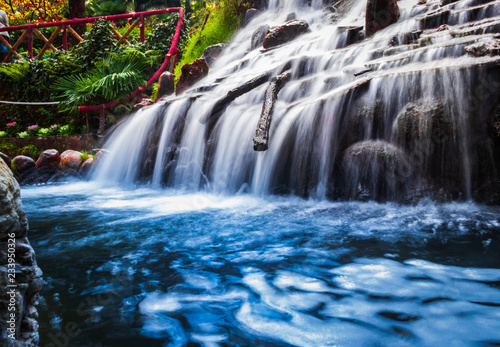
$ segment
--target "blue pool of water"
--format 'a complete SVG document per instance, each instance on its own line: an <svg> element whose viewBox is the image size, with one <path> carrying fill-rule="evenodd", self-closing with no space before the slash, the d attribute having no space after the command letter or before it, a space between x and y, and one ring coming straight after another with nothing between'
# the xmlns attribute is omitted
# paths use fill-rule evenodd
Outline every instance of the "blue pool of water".
<svg viewBox="0 0 500 347"><path fill-rule="evenodd" d="M40 346L388 346L492 346L500 343L500 208L466 203L438 204L423 202L415 206L370 203L313 201L290 197L229 196L168 190L96 187L94 183L73 184L22 188L22 195L30 226L30 239L44 274L45 283L40 300Z"/></svg>

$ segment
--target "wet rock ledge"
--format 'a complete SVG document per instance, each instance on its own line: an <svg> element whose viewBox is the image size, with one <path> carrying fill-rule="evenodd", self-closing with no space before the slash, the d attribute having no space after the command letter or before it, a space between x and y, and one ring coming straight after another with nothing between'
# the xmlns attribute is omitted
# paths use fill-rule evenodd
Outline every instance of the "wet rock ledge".
<svg viewBox="0 0 500 347"><path fill-rule="evenodd" d="M36 262L35 253L28 240L28 222L22 205L19 185L13 176L11 171L4 161L0 158L0 346L13 347L21 346L26 347L37 346L39 341L37 317L38 318L37 308L39 293L43 282L42 273Z"/></svg>

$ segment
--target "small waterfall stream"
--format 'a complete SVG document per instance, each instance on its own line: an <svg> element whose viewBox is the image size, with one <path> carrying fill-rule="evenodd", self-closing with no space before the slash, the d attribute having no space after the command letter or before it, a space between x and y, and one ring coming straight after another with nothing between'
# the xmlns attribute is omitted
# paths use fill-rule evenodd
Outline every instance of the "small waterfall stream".
<svg viewBox="0 0 500 347"><path fill-rule="evenodd" d="M341 2L335 16L325 10L321 1L313 1L309 6L299 1L270 1L269 8L240 30L212 67L208 76L181 96L167 98L149 108L140 111L128 120L111 136L106 145L110 152L93 174L97 182L129 185L139 183L214 192L248 191L254 194L293 194L320 199L367 199L408 201L416 196L427 195L447 199L483 199L497 189L499 153L493 139L487 135L487 118L494 110L499 98L499 57L493 55L471 56L469 47L493 40L500 27L500 1L466 0L441 6L438 0L419 5L413 0L399 0L400 20L369 38L350 44L349 31L364 24L365 1ZM266 152L254 152L252 141L264 99L266 83L239 97L220 114L207 122L214 105L231 90L266 72L275 76L290 69L292 77L278 95L271 126L269 148ZM291 11L309 23L311 31L290 42L271 50L251 49L252 34L261 25L282 25Z"/></svg>

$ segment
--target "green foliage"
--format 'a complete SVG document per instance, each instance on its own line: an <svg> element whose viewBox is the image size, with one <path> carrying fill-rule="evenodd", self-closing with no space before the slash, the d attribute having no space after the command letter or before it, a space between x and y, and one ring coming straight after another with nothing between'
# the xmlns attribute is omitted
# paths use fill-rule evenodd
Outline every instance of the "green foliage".
<svg viewBox="0 0 500 347"><path fill-rule="evenodd" d="M177 26L178 16L179 15L175 14L170 16L170 19L165 23L159 23L155 25L153 30L147 41L144 43L143 50L146 51L159 51L164 58L168 51L171 45L172 38L175 32ZM184 25L181 30L180 38L179 43L177 47L180 52L184 52L184 44L187 39L187 27L188 26Z"/></svg>
<svg viewBox="0 0 500 347"><path fill-rule="evenodd" d="M228 42L238 27L240 16L240 11L241 1L227 0L221 0L217 3L213 2L207 3L207 7L201 10L196 13L196 21L192 28L197 28L195 32L190 36L185 45L184 53L182 58L177 65L175 71L176 77L180 76L182 66L200 58L206 48L215 44ZM209 13L208 19L204 27L202 27L207 13Z"/></svg>
<svg viewBox="0 0 500 347"><path fill-rule="evenodd" d="M80 157L78 158L82 161L86 161L90 156L88 152L84 150L81 153Z"/></svg>
<svg viewBox="0 0 500 347"><path fill-rule="evenodd" d="M22 148L20 153L23 155L28 156L35 159L38 158L43 151L43 150L32 144L31 144Z"/></svg>
<svg viewBox="0 0 500 347"><path fill-rule="evenodd" d="M153 86L153 93L152 91L151 99L156 100L158 98L159 94L159 83L153 83L152 88Z"/></svg>
<svg viewBox="0 0 500 347"><path fill-rule="evenodd" d="M9 79L13 81L13 82L17 82L25 78L26 78L30 68L30 64L26 61L19 61L9 64L0 64L0 76L3 75L5 76L4 79Z"/></svg>
<svg viewBox="0 0 500 347"><path fill-rule="evenodd" d="M0 131L0 138L4 138L8 136L6 135L8 135L6 131Z"/></svg>
<svg viewBox="0 0 500 347"><path fill-rule="evenodd" d="M64 108L75 111L78 105L93 103L101 103L110 100L116 100L125 97L138 87L144 84L143 73L146 67L139 55L133 55L123 56L113 55L97 64L95 68L84 74L74 75L62 77L53 85L53 89L63 93L58 96L64 99L60 105Z"/></svg>
<svg viewBox="0 0 500 347"><path fill-rule="evenodd" d="M18 147L14 144L10 142L1 142L0 145L0 152L2 152L12 157L14 157L18 152L19 154L19 147Z"/></svg>
<svg viewBox="0 0 500 347"><path fill-rule="evenodd" d="M29 134L25 131L19 133L18 132L17 137L22 138L28 138L29 136Z"/></svg>
<svg viewBox="0 0 500 347"><path fill-rule="evenodd" d="M95 21L90 32L86 33L83 39L85 40L78 44L73 53L77 56L79 61L84 69L92 68L98 62L105 58L111 53L117 51L117 41L111 36L110 29L112 28L112 24L105 19L102 18Z"/></svg>
<svg viewBox="0 0 500 347"><path fill-rule="evenodd" d="M50 128L40 128L38 131L38 136L44 137L52 135L50 134L52 133Z"/></svg>
<svg viewBox="0 0 500 347"><path fill-rule="evenodd" d="M119 1L117 0L113 1L109 0L103 1L96 0L90 1L86 4L86 11L88 16L90 17L105 16L125 13L129 10L134 10L133 1Z"/></svg>
<svg viewBox="0 0 500 347"><path fill-rule="evenodd" d="M65 124L67 125L60 126L58 129L58 135L64 136L75 135L77 134L77 132L73 124Z"/></svg>

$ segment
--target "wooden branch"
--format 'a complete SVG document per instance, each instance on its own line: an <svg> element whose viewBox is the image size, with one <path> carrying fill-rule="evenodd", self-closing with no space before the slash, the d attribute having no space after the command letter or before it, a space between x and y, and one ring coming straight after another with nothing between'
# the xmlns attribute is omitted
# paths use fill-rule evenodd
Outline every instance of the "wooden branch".
<svg viewBox="0 0 500 347"><path fill-rule="evenodd" d="M25 30L21 36L18 39L7 56L4 61L6 62L10 60L13 54L19 59L21 59L20 58L16 51L28 34L28 30Z"/></svg>
<svg viewBox="0 0 500 347"><path fill-rule="evenodd" d="M238 97L245 94L263 84L268 81L271 76L271 72L267 72L263 74L246 82L242 85L235 88L231 90L223 97L216 102L211 111L202 121L203 124L216 118L226 109L228 105Z"/></svg>
<svg viewBox="0 0 500 347"><path fill-rule="evenodd" d="M137 18L131 25L118 41L118 44L121 44L123 40L125 40L134 28L139 24L140 20L140 18Z"/></svg>
<svg viewBox="0 0 500 347"><path fill-rule="evenodd" d="M122 39L122 35L117 31L115 27L112 27L113 32L117 35L118 39L120 40ZM130 45L130 42L128 40L124 39L124 42L129 45Z"/></svg>
<svg viewBox="0 0 500 347"><path fill-rule="evenodd" d="M10 51L9 55L11 53L13 53L19 60L20 58L20 57L17 53L17 52L13 50L13 48L3 36L4 35L0 35L0 42L2 42ZM8 60L7 61L8 56L7 55L3 62L7 62Z"/></svg>
<svg viewBox="0 0 500 347"><path fill-rule="evenodd" d="M52 34L49 39L39 53L37 57L37 59L41 59L46 51L55 39L60 31L61 29L61 27L56 27L56 28ZM36 29L35 30L36 32Z"/></svg>
<svg viewBox="0 0 500 347"><path fill-rule="evenodd" d="M253 141L255 151L264 151L268 149L269 133L275 103L277 99L277 95L291 77L291 73L289 71L279 75L271 82L266 90L264 102L259 120Z"/></svg>
<svg viewBox="0 0 500 347"><path fill-rule="evenodd" d="M74 32L74 28L73 30L70 25L67 25L67 29L72 35L74 37L80 42L84 41L83 40L75 30Z"/></svg>
<svg viewBox="0 0 500 347"><path fill-rule="evenodd" d="M46 43L48 42L48 40L39 30L35 29L33 29L33 30L37 36L41 39ZM58 49L51 44L50 44L49 48L54 51L55 51Z"/></svg>
<svg viewBox="0 0 500 347"><path fill-rule="evenodd" d="M153 25L154 21L151 16L146 16L146 17Z"/></svg>

